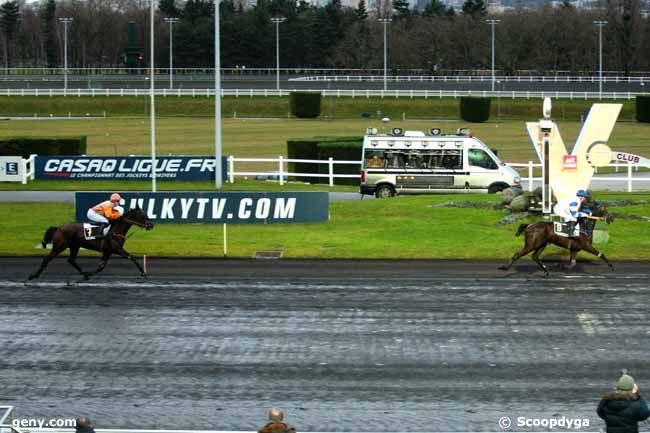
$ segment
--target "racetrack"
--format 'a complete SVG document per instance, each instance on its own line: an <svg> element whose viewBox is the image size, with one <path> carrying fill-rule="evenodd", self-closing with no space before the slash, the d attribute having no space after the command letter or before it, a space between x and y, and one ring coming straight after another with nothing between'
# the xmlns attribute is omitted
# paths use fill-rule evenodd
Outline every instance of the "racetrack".
<svg viewBox="0 0 650 433"><path fill-rule="evenodd" d="M496 430L500 416L588 418L593 432L601 426L594 414L599 395L612 386L620 368L627 367L645 389L647 375L648 263L620 262L616 273L596 262L580 262L574 272L555 271L550 278L542 278L529 259L523 259L513 272L498 272L495 261L282 260L150 259L150 280L140 279L127 261L114 258L103 274L85 284L62 259L56 260L36 282L26 282L24 277L36 267L40 258L0 258L0 330L4 344L0 350L0 401L16 406L16 417L68 417L84 413L96 420L97 427L257 430L263 422L263 409L276 404L301 431L423 431ZM83 267L94 266L97 260L82 258Z"/></svg>

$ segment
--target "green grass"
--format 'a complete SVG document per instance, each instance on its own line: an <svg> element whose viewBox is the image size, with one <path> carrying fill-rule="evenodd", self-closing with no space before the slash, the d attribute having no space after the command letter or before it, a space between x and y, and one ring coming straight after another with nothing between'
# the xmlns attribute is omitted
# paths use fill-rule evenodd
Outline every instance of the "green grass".
<svg viewBox="0 0 650 433"><path fill-rule="evenodd" d="M62 97L34 96L0 96L0 116L103 116L116 117L148 115L149 97L145 95L139 97L129 96ZM323 97L321 101L321 118L358 118L365 113L375 117L380 110L381 117L421 119L458 119L460 115L459 98L446 97L414 98L376 97L368 98L361 96L355 97ZM289 111L289 97L229 97L222 99L222 116L227 117L278 117L287 118ZM205 96L205 92L197 91L197 97L169 96L156 98L156 113L160 116L195 117L214 117L214 99ZM537 119L541 114L541 99L493 98L491 106L491 120L519 119L526 120ZM591 104L602 101L578 99L556 99L553 103L553 112L555 120L568 120L579 121L588 111ZM635 120L635 100L614 101L624 105L619 120Z"/></svg>
<svg viewBox="0 0 650 433"><path fill-rule="evenodd" d="M507 258L524 243L513 235L519 223L498 227L496 223L504 214L498 210L450 208L430 208L431 204L452 201L494 201L496 196L476 195L451 195L447 196L417 196L383 200L370 200L330 203L331 221L320 224L235 225L228 225L229 257L249 257L257 250L282 250L285 257L334 258L451 258L482 259ZM0 206L0 232L4 241L0 247L0 255L30 255L43 253L34 248L48 226L70 222L73 218L73 205L48 203L33 204L11 204ZM129 250L137 254L176 256L222 256L222 225L176 225L160 224L151 232L135 230L127 245ZM610 240L607 245L596 245L612 259L650 259L650 237L638 235L648 230L647 223L620 219L609 226ZM650 199L650 194L599 194L598 199L617 198ZM632 213L650 216L650 205L636 205ZM547 254L563 254L558 248L548 248ZM627 208L612 208L616 213ZM581 257L589 257L582 252Z"/></svg>

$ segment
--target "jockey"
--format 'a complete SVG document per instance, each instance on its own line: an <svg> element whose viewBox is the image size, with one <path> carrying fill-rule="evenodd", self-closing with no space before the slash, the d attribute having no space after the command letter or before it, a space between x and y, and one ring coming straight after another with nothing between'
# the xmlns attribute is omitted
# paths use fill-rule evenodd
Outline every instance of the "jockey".
<svg viewBox="0 0 650 433"><path fill-rule="evenodd" d="M567 223L567 230L570 237L574 237L573 233L578 223L578 219L587 217L591 215L591 210L583 208L583 203L589 194L586 190L581 189L576 192L575 196L558 201L554 208L554 214L562 217L563 221Z"/></svg>
<svg viewBox="0 0 650 433"><path fill-rule="evenodd" d="M124 199L117 193L112 193L110 199L100 203L88 209L87 218L91 221L98 223L102 226L104 226L103 230L103 234L106 235L110 227L110 221L114 220L122 216L124 212L123 206L125 203Z"/></svg>

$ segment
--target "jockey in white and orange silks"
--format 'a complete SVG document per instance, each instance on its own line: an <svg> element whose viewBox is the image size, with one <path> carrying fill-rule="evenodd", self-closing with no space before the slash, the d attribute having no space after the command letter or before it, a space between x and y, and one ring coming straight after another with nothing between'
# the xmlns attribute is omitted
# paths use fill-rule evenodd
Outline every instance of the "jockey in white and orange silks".
<svg viewBox="0 0 650 433"><path fill-rule="evenodd" d="M91 221L104 225L104 235L109 230L107 230L110 226L110 222L122 216L124 212L123 206L125 202L118 193L113 193L110 197L110 199L100 203L87 210L87 218Z"/></svg>

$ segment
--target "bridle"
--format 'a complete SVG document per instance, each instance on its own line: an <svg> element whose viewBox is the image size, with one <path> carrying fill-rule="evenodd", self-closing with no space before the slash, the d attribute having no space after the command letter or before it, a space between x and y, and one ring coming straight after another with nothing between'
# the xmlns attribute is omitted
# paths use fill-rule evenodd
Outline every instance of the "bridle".
<svg viewBox="0 0 650 433"><path fill-rule="evenodd" d="M132 225L138 226L139 227L144 228L146 227L146 223L142 223L131 219L123 215L122 220Z"/></svg>

